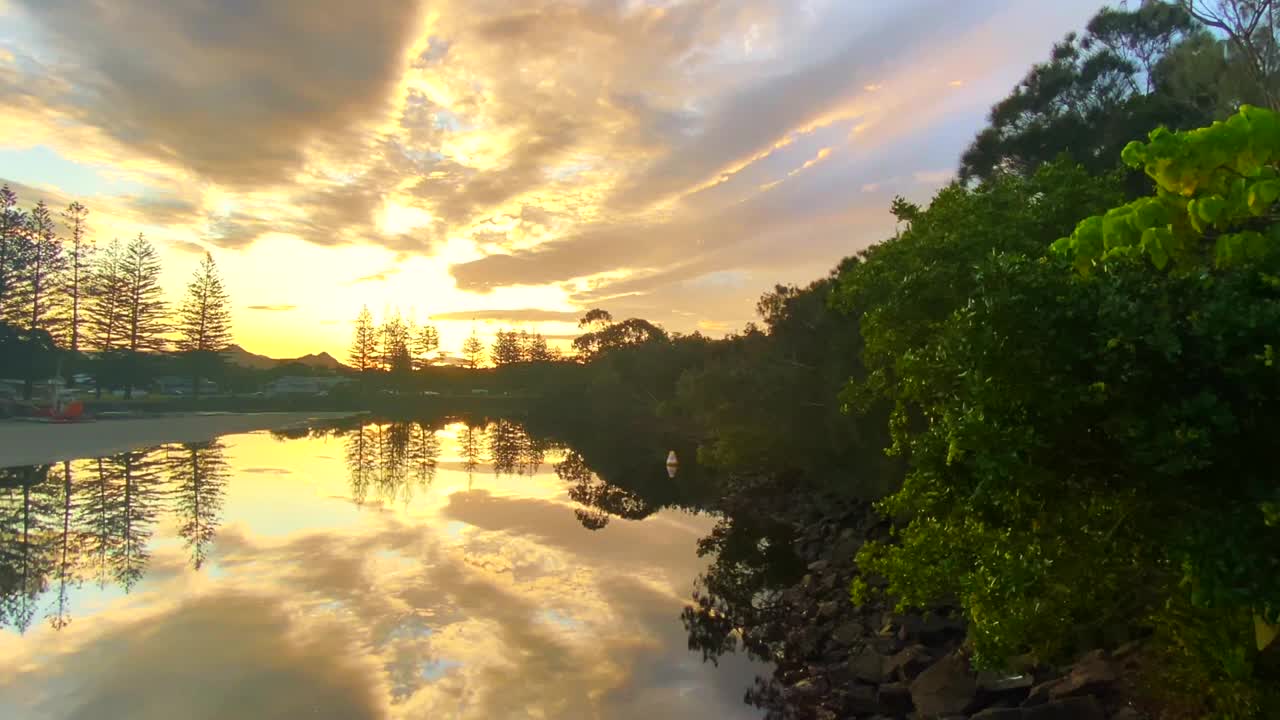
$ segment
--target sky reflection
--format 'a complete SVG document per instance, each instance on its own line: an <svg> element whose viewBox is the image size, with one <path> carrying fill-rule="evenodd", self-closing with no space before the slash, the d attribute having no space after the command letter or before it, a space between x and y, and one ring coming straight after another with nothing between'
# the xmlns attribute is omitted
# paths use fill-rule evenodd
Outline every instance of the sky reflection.
<svg viewBox="0 0 1280 720"><path fill-rule="evenodd" d="M373 425L339 434L283 440L264 432L225 438L214 448L166 447L134 455L130 473L100 474L97 460L55 466L36 486L0 480L6 568L7 595L0 635L0 716L8 718L167 718L286 717L349 718L626 718L662 712L669 717L754 717L740 697L755 670L737 657L715 669L690 652L678 615L704 562L694 555L695 541L710 529L712 519L664 509L636 522L618 519L591 533L574 514L581 507L551 463L564 459L564 450L533 448L519 429ZM477 434L495 435L522 435L520 457L506 455L501 441L476 454ZM95 511L130 517L96 536L91 522ZM352 455L363 444L374 451L374 463ZM131 533L130 548L107 542Z"/></svg>

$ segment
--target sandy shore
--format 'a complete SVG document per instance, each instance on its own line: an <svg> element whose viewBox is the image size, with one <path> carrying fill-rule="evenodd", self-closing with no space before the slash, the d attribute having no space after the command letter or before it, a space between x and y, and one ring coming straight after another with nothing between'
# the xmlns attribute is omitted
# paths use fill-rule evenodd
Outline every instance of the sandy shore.
<svg viewBox="0 0 1280 720"><path fill-rule="evenodd" d="M0 467L49 463L114 454L137 448L170 443L204 441L220 435L279 428L309 421L345 417L353 413L283 412L234 414L178 414L161 417L104 420L77 424L50 424L18 421L0 422Z"/></svg>

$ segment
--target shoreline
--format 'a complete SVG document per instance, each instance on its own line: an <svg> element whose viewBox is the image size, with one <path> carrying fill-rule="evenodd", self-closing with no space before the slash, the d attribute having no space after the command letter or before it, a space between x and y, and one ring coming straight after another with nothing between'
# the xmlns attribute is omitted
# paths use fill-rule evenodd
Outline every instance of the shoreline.
<svg viewBox="0 0 1280 720"><path fill-rule="evenodd" d="M35 465L109 455L142 447L175 443L204 441L223 435L276 429L311 421L336 419L358 414L354 412L258 412L253 413L201 414L180 414L134 418L122 418L89 422L61 424L15 421L0 422L0 467Z"/></svg>

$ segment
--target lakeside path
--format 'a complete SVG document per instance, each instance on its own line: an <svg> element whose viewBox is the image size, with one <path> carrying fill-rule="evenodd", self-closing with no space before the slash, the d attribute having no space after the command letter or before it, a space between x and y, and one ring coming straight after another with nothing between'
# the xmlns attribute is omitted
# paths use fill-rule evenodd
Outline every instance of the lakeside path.
<svg viewBox="0 0 1280 720"><path fill-rule="evenodd" d="M0 467L41 464L103 456L161 444L205 441L221 435L275 429L316 420L329 420L357 414L348 412L264 412L258 413L196 414L176 414L157 417L125 418L82 423L58 424L16 421L0 421Z"/></svg>

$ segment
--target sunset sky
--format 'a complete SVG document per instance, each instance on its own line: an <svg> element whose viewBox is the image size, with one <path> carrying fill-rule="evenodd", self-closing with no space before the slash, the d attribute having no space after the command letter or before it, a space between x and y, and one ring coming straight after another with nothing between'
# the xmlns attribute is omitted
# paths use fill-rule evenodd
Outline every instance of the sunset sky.
<svg viewBox="0 0 1280 720"><path fill-rule="evenodd" d="M393 308L440 326L444 348L454 352L474 325L483 336L509 325L567 338L583 309L602 306L618 317L641 316L676 331L721 334L750 321L756 296L777 282L804 282L826 273L836 261L892 233L888 204L895 193L922 201L947 180L988 109L1067 31L1079 29L1102 4L1092 0L400 0L0 0L0 175L26 203L82 201L99 241L144 233L161 247L170 299L176 299L203 251L211 250L233 295L236 339L250 351L283 357L324 350L344 358L354 317L364 303L377 315Z"/></svg>

